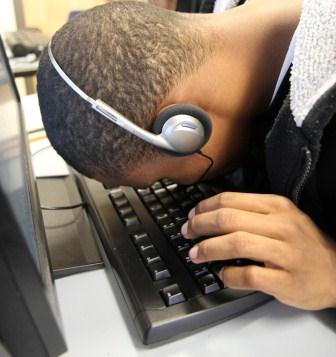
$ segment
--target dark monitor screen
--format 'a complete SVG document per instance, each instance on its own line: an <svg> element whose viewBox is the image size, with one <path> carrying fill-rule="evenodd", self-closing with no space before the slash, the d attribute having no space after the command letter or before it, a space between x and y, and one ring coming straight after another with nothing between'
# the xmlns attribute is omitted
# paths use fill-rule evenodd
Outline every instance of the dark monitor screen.
<svg viewBox="0 0 336 357"><path fill-rule="evenodd" d="M2 50L0 56L0 150L0 184L4 192L8 199L19 224L29 250L37 265L40 268L37 254L36 237L29 194L28 183L26 178L27 172L27 164L25 159L25 155L20 117L20 109L15 90Z"/></svg>
<svg viewBox="0 0 336 357"><path fill-rule="evenodd" d="M27 356L29 351L35 356L56 356L65 350L65 345L59 326L58 311L46 245L45 235L36 187L33 175L18 93L8 63L1 38L0 39L0 212L0 317L0 343L12 354L16 356Z"/></svg>

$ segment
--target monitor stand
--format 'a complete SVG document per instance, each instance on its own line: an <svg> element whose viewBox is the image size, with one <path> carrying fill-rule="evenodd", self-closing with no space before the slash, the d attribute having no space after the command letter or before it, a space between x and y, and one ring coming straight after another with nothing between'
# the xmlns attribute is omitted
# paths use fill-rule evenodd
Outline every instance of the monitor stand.
<svg viewBox="0 0 336 357"><path fill-rule="evenodd" d="M103 261L99 253L96 242L97 236L86 210L84 206L68 210L42 210L42 212L51 264L54 278L58 278L73 274L96 269L103 267ZM71 174L65 177L36 178L37 185L41 206L50 206L55 207L72 205L83 201L77 187L74 175Z"/></svg>

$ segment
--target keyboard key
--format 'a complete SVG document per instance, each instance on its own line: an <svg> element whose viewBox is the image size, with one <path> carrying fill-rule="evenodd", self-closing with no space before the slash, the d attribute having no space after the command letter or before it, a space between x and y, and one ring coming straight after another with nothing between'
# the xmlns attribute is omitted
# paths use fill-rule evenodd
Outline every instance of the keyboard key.
<svg viewBox="0 0 336 357"><path fill-rule="evenodd" d="M165 233L163 234L170 235L174 232L175 232L176 226L174 222L172 221L169 222L161 225L160 226L163 231Z"/></svg>
<svg viewBox="0 0 336 357"><path fill-rule="evenodd" d="M182 235L180 231L180 228L177 226L175 226L175 227L168 230L169 231L164 231L165 236L171 240L181 237L182 237Z"/></svg>
<svg viewBox="0 0 336 357"><path fill-rule="evenodd" d="M140 251L144 251L149 248L154 246L148 235L146 235L141 238L137 239L135 243L137 247Z"/></svg>
<svg viewBox="0 0 336 357"><path fill-rule="evenodd" d="M113 202L117 208L124 206L128 206L129 204L129 203L128 199L124 196L121 197L116 199L111 198Z"/></svg>
<svg viewBox="0 0 336 357"><path fill-rule="evenodd" d="M194 203L189 199L186 199L182 201L179 204L179 205L183 210L187 210L188 211L194 207Z"/></svg>
<svg viewBox="0 0 336 357"><path fill-rule="evenodd" d="M182 191L174 191L176 192L172 192L172 194L175 199L178 203L179 204L185 200L187 199L187 198L186 194Z"/></svg>
<svg viewBox="0 0 336 357"><path fill-rule="evenodd" d="M132 238L134 243L136 244L138 240L139 240L145 237L148 237L148 234L144 232L141 232L131 235Z"/></svg>
<svg viewBox="0 0 336 357"><path fill-rule="evenodd" d="M196 193L191 193L189 197L194 203L198 203L200 201L204 199L204 197L202 193L200 192L194 192Z"/></svg>
<svg viewBox="0 0 336 357"><path fill-rule="evenodd" d="M145 196L144 195L143 199L146 205L147 203L147 205L154 202L157 202L157 199L155 195L153 194L149 194Z"/></svg>
<svg viewBox="0 0 336 357"><path fill-rule="evenodd" d="M156 202L158 203L153 203L149 205L148 206L149 210L154 214L159 212L164 212L163 207L160 203Z"/></svg>
<svg viewBox="0 0 336 357"><path fill-rule="evenodd" d="M145 196L151 194L151 190L150 188L146 188L144 189L138 189L137 191L140 195L144 197Z"/></svg>
<svg viewBox="0 0 336 357"><path fill-rule="evenodd" d="M209 264L209 271L211 271L217 279L217 281L222 289L227 287L223 282L221 277L220 274L219 274L223 266L223 262L214 262Z"/></svg>
<svg viewBox="0 0 336 357"><path fill-rule="evenodd" d="M126 227L128 227L128 228L140 225L140 222L138 218L135 214L130 214L132 215L122 217L122 219Z"/></svg>
<svg viewBox="0 0 336 357"><path fill-rule="evenodd" d="M195 191L196 190L197 190L196 186L192 185L185 187L184 191L188 194L189 194Z"/></svg>
<svg viewBox="0 0 336 357"><path fill-rule="evenodd" d="M209 268L211 269L212 273L213 273L217 276L219 276L219 273L221 269L222 269L225 263L225 261L214 261L210 263L209 264Z"/></svg>
<svg viewBox="0 0 336 357"><path fill-rule="evenodd" d="M164 188L161 188L154 191L154 192L157 197L161 198L169 196L169 195L168 191Z"/></svg>
<svg viewBox="0 0 336 357"><path fill-rule="evenodd" d="M214 275L211 273L201 277L198 279L198 283L204 295L209 294L214 292L220 290L220 287Z"/></svg>
<svg viewBox="0 0 336 357"><path fill-rule="evenodd" d="M158 181L154 183L151 187L153 190L156 190L163 187L161 182Z"/></svg>
<svg viewBox="0 0 336 357"><path fill-rule="evenodd" d="M166 234L167 238L171 241L174 241L176 239L182 238L183 236L181 232L177 232L173 231L174 232L166 232Z"/></svg>
<svg viewBox="0 0 336 357"><path fill-rule="evenodd" d="M159 213L154 215L155 220L161 225L169 223L171 220L169 216L166 212L162 212L164 213Z"/></svg>
<svg viewBox="0 0 336 357"><path fill-rule="evenodd" d="M120 206L122 207L118 208L118 211L121 217L131 216L129 215L134 214L133 208L129 205L124 205L126 206Z"/></svg>
<svg viewBox="0 0 336 357"><path fill-rule="evenodd" d="M188 250L192 247L191 246L190 242L185 239L181 237L177 239L171 241L171 243L175 249L176 251L181 252L187 250Z"/></svg>
<svg viewBox="0 0 336 357"><path fill-rule="evenodd" d="M175 304L183 302L186 300L178 285L177 284L173 284L161 290L161 294L166 304L166 305L170 306Z"/></svg>
<svg viewBox="0 0 336 357"><path fill-rule="evenodd" d="M149 247L149 248L143 251L140 251L141 256L142 256L145 261L146 264L148 265L152 264L161 260L161 259L155 247Z"/></svg>
<svg viewBox="0 0 336 357"><path fill-rule="evenodd" d="M193 197L196 198L200 198L200 199L204 198L204 196L200 190L195 186L189 186L191 187L187 187L185 191L190 199L191 198Z"/></svg>
<svg viewBox="0 0 336 357"><path fill-rule="evenodd" d="M183 250L178 253L181 258L183 262L187 267L190 271L193 271L200 268L200 267L204 265L205 264L197 264L193 263L189 256L189 251L187 250Z"/></svg>
<svg viewBox="0 0 336 357"><path fill-rule="evenodd" d="M172 180L165 178L161 180L162 184L166 186L170 185L174 183Z"/></svg>
<svg viewBox="0 0 336 357"><path fill-rule="evenodd" d="M166 187L171 193L176 191L179 190L179 186L176 184L173 184L169 185Z"/></svg>
<svg viewBox="0 0 336 357"><path fill-rule="evenodd" d="M124 197L124 195L123 191L119 189L114 189L116 190L111 190L109 194L110 194L110 195L113 200L118 199Z"/></svg>
<svg viewBox="0 0 336 357"><path fill-rule="evenodd" d="M190 265L194 264L190 258L189 256L189 252L187 251L183 251L179 252L179 254L182 260L185 264L190 266Z"/></svg>
<svg viewBox="0 0 336 357"><path fill-rule="evenodd" d="M191 244L188 242L184 242L179 244L175 247L178 252L182 252L188 250L188 252L191 247Z"/></svg>
<svg viewBox="0 0 336 357"><path fill-rule="evenodd" d="M157 281L160 280L166 279L170 277L171 277L171 275L168 269L165 264L161 261L154 263L149 265L148 268L152 276L153 280Z"/></svg>
<svg viewBox="0 0 336 357"><path fill-rule="evenodd" d="M166 207L167 211L172 218L173 218L177 215L180 215L181 214L181 210L177 207L175 206L171 206L173 207Z"/></svg>
<svg viewBox="0 0 336 357"><path fill-rule="evenodd" d="M187 216L183 214L178 214L180 215L176 215L174 218L176 224L181 226L181 225L187 221Z"/></svg>
<svg viewBox="0 0 336 357"><path fill-rule="evenodd" d="M173 203L174 205L174 199L170 196L163 196L165 197L160 197L160 200L163 206L167 208L167 207L172 206Z"/></svg>
<svg viewBox="0 0 336 357"><path fill-rule="evenodd" d="M209 270L207 266L205 265L201 266L194 264L196 266L192 269L192 273L196 279L197 278L198 278L205 275L209 274Z"/></svg>

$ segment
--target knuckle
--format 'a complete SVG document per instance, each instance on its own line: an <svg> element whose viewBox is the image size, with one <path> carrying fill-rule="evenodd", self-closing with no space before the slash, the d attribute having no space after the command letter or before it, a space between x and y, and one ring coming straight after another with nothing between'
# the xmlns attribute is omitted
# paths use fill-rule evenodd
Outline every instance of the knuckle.
<svg viewBox="0 0 336 357"><path fill-rule="evenodd" d="M283 222L282 223L280 228L279 231L280 232L282 237L286 239L287 238L289 238L295 235L296 233L296 226L295 222L294 225L291 221L287 220Z"/></svg>
<svg viewBox="0 0 336 357"><path fill-rule="evenodd" d="M197 213L201 213L201 212L205 211L206 205L207 207L207 200L205 199L206 200L199 201L195 207L195 212Z"/></svg>
<svg viewBox="0 0 336 357"><path fill-rule="evenodd" d="M249 266L245 268L244 275L243 280L244 278L244 285L252 288L257 286L258 284L258 276L256 272L256 270L254 266Z"/></svg>
<svg viewBox="0 0 336 357"><path fill-rule="evenodd" d="M285 217L281 217L281 220L279 232L281 232L281 236L284 238L294 238L297 236L299 237L306 229L310 221L310 218L304 214L300 214L296 215L286 215Z"/></svg>
<svg viewBox="0 0 336 357"><path fill-rule="evenodd" d="M206 260L208 258L209 252L209 244L206 240L199 243L199 248L198 255L199 259L204 260Z"/></svg>
<svg viewBox="0 0 336 357"><path fill-rule="evenodd" d="M234 218L233 215L233 211L229 209L223 208L222 208L217 211L216 220L216 225L220 230L225 229L226 226L230 224L232 224Z"/></svg>
<svg viewBox="0 0 336 357"><path fill-rule="evenodd" d="M288 271L295 271L299 263L301 269L302 266L301 263L302 261L303 265L306 260L306 258L299 249L295 249L294 251L292 250L291 250L288 252L287 250L285 255L282 255L282 257L284 265Z"/></svg>
<svg viewBox="0 0 336 357"><path fill-rule="evenodd" d="M297 223L299 223L302 228L304 228L310 225L311 225L312 220L311 219L307 214L301 211L300 210L297 217Z"/></svg>
<svg viewBox="0 0 336 357"><path fill-rule="evenodd" d="M231 236L230 244L231 254L236 257L238 257L244 253L247 247L249 242L248 241L242 232L236 232L231 235Z"/></svg>
<svg viewBox="0 0 336 357"><path fill-rule="evenodd" d="M196 226L196 216L192 217L190 220L189 218L188 226L188 230L190 233L195 232Z"/></svg>
<svg viewBox="0 0 336 357"><path fill-rule="evenodd" d="M234 284L234 274L231 273L231 268L229 267L224 267L220 270L219 275L220 279L223 281L226 286L233 286Z"/></svg>
<svg viewBox="0 0 336 357"><path fill-rule="evenodd" d="M282 196L273 195L274 198L278 207L283 210L288 210L293 209L294 205L294 204L291 200L286 197Z"/></svg>
<svg viewBox="0 0 336 357"><path fill-rule="evenodd" d="M220 207L224 207L227 206L230 201L232 201L232 196L233 196L232 192L224 192L217 195L218 203Z"/></svg>

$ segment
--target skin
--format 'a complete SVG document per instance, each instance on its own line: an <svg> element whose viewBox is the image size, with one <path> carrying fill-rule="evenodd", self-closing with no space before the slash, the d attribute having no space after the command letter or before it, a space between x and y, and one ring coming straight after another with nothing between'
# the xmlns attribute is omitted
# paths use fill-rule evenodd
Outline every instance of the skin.
<svg viewBox="0 0 336 357"><path fill-rule="evenodd" d="M286 198L274 195L268 195L225 192L199 203L191 212L181 231L187 240L207 236L208 238L195 245L188 254L195 263L238 258L247 258L264 263L264 266L251 265L243 267L224 267L220 274L225 284L230 287L257 290L270 294L283 303L304 309L313 310L336 306L336 243L305 214ZM201 107L209 113L214 128L210 139L201 151L213 158L214 164L207 177L213 177L238 165L248 141L253 117L267 108L292 36L299 21L301 10L301 0L252 0L247 4L220 14L186 15L199 26L214 44L215 52L196 72L174 88L158 109L158 112L175 103L190 103ZM181 157L162 154L159 158L134 169L122 182L112 181L108 178L98 178L107 185L129 185L137 187L145 187L165 176L179 183L189 184L198 181L209 165L209 161L198 154Z"/></svg>
<svg viewBox="0 0 336 357"><path fill-rule="evenodd" d="M177 0L150 0L149 2L161 7L171 10L175 10L176 8Z"/></svg>
<svg viewBox="0 0 336 357"><path fill-rule="evenodd" d="M196 263L218 260L230 259L242 257L265 263L264 267L253 265L242 267L223 267L219 274L228 287L263 291L273 296L283 303L300 308L310 310L316 310L336 306L336 243L329 236L322 232L310 218L296 207L289 199L280 196L226 192L200 202L189 214L189 220L182 228L182 232L185 238L194 239L204 235L210 237L194 246L189 253L190 258Z"/></svg>
<svg viewBox="0 0 336 357"><path fill-rule="evenodd" d="M201 107L209 114L213 127L211 138L201 150L207 155L211 156L214 161L214 165L208 176L213 177L228 170L237 165L247 145L253 116L267 109L293 33L299 21L301 0L252 0L246 5L218 14L188 14L191 22L198 26L213 44L214 50L210 57L197 71L174 87L158 108L158 113L173 104L188 103ZM198 154L181 157L176 157L162 153L157 159L135 168L123 180L122 184L145 188L161 177L168 177L179 183L187 184L195 182L201 177L209 164L208 160ZM114 181L109 177L98 177L108 186L116 186L122 183L118 181Z"/></svg>

